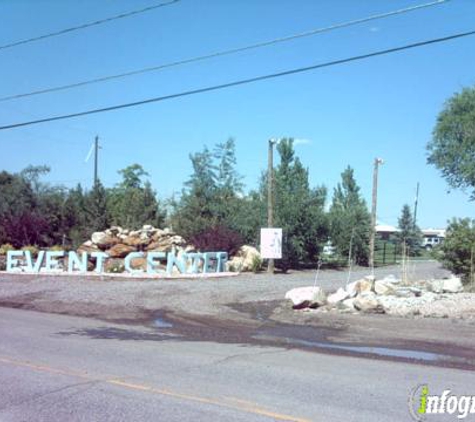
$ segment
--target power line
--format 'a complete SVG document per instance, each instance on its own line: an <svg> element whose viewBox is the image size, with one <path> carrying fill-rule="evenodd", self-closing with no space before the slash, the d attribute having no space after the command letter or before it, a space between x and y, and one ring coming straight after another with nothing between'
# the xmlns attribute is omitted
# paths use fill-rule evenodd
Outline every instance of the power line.
<svg viewBox="0 0 475 422"><path fill-rule="evenodd" d="M366 17L358 19L335 24L330 26L314 29L304 32L270 40L232 49L224 50L204 55L167 63L155 66L143 68L121 73L54 87L37 90L30 92L0 97L0 102L32 96L76 88L88 85L136 75L150 72L159 71L170 68L192 63L211 59L269 46L319 34L367 22L414 11L421 9L443 4L451 0L439 0L431 2Z"/></svg>
<svg viewBox="0 0 475 422"><path fill-rule="evenodd" d="M26 39L13 42L0 46L0 50L11 48L21 45L57 36L76 31L99 25L120 19L127 18L131 16L144 13L166 6L176 3L181 0L170 0L170 1L150 6L140 9L122 13L114 16L83 24L76 26L64 29L54 32Z"/></svg>
<svg viewBox="0 0 475 422"><path fill-rule="evenodd" d="M353 56L348 58L331 61L284 71L231 82L163 96L127 103L95 109L69 114L56 116L30 121L0 126L0 130L4 130L42 123L84 116L126 108L134 107L151 103L157 102L214 91L247 84L305 72L318 69L366 59L424 46L448 41L473 35L475 35L475 30L444 37L423 41L402 46L373 52L361 55Z"/></svg>

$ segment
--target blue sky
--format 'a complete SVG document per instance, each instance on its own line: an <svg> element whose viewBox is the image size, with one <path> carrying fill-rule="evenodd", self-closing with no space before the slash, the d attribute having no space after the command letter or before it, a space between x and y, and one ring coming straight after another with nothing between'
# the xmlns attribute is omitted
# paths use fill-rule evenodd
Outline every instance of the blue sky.
<svg viewBox="0 0 475 422"><path fill-rule="evenodd" d="M118 170L138 162L149 172L160 199L180 191L191 170L188 154L232 137L236 139L238 166L248 190L254 188L267 161L267 140L271 137L291 136L309 141L296 146L297 153L309 170L312 185L327 185L330 196L345 166L352 165L365 198L370 203L373 161L376 156L386 160L380 171L378 215L380 221L395 225L404 202L413 205L416 183L420 183L418 221L421 227L442 227L450 217L473 217L473 204L463 192L451 192L436 169L426 164L426 146L444 101L462 87L475 85L475 36L463 39L264 82L94 116L0 131L0 169L16 172L30 164L46 164L53 168L47 180L69 186L92 186L93 162L83 162L96 133L101 139L99 174L106 187L119 182ZM0 51L0 97L165 63L297 33L324 26L427 2L402 0L336 0L332 1L302 0L182 0L171 6L84 30ZM257 50L72 90L0 103L0 125L139 100L337 59L475 29L475 0L451 0L443 5ZM94 0L4 0L0 2L0 45L159 3L154 1Z"/></svg>

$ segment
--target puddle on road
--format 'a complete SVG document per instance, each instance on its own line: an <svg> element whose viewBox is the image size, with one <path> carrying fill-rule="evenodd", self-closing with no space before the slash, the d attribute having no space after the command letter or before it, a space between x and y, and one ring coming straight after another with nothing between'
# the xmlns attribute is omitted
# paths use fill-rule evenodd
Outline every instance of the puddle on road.
<svg viewBox="0 0 475 422"><path fill-rule="evenodd" d="M173 328L173 324L163 318L159 317L160 318L155 318L153 322L154 327L159 328Z"/></svg>
<svg viewBox="0 0 475 422"><path fill-rule="evenodd" d="M468 364L469 363L474 363L467 359L453 356L429 352L404 349L378 347L345 345L285 337L280 337L261 335L254 337L259 340L268 341L283 342L288 345L302 346L309 348L348 352L352 354L371 355L375 355L379 357L399 358L427 362L447 362Z"/></svg>

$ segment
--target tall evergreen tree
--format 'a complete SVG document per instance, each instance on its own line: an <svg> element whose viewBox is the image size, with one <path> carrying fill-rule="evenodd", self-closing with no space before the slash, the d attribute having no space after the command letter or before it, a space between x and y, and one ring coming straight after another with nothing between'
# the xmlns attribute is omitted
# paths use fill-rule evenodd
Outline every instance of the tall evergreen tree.
<svg viewBox="0 0 475 422"><path fill-rule="evenodd" d="M292 138L281 140L277 147L280 158L280 163L275 170L275 226L283 228L283 259L276 262L277 265L284 269L295 267L302 263L316 260L319 252L327 237L327 222L324 211L324 207L326 196L326 190L323 186L311 190L308 179L308 170L304 168L299 158L295 156ZM261 185L261 190L265 191L265 185ZM266 178L262 181L267 182Z"/></svg>
<svg viewBox="0 0 475 422"><path fill-rule="evenodd" d="M118 172L122 177L122 181L115 187L108 192L108 207L110 214L112 224L131 229L137 229L146 224L157 226L163 225L164 215L159 208L159 204L154 191L149 181L144 181L144 177L149 175L139 164L133 164Z"/></svg>
<svg viewBox="0 0 475 422"><path fill-rule="evenodd" d="M215 203L217 188L215 168L212 154L206 146L202 152L198 152L190 155L193 171L183 190L179 201L173 201L172 204L174 211L171 221L174 229L184 236L189 238L197 234L201 231L205 230L218 224L219 219L215 212Z"/></svg>
<svg viewBox="0 0 475 422"><path fill-rule="evenodd" d="M355 180L353 169L348 166L341 175L342 180L335 189L329 214L330 224L330 235L331 241L340 256L346 258L350 253L351 246L351 256L357 264L366 265L368 261L368 249L370 222L370 217L365 200L361 196L360 189Z"/></svg>
<svg viewBox="0 0 475 422"><path fill-rule="evenodd" d="M89 233L105 230L109 224L109 215L107 205L107 196L106 191L99 179L94 185L91 191L87 193L85 200L86 206L86 228Z"/></svg>
<svg viewBox="0 0 475 422"><path fill-rule="evenodd" d="M405 204L402 209L401 214L398 220L398 224L399 232L397 233L397 237L401 244L404 244L406 249L406 254L410 256L415 256L420 252L422 239L421 231L415 224L411 210L409 205Z"/></svg>

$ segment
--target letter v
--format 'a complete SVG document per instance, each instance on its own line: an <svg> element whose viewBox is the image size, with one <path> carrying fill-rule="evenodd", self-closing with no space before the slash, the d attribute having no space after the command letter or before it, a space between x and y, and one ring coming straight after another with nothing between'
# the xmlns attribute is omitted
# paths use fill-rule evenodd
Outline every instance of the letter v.
<svg viewBox="0 0 475 422"><path fill-rule="evenodd" d="M30 272L39 273L44 257L45 253L45 251L39 251L37 259L35 263L33 265L33 260L31 255L31 251L25 251L25 256L27 264L27 271Z"/></svg>

